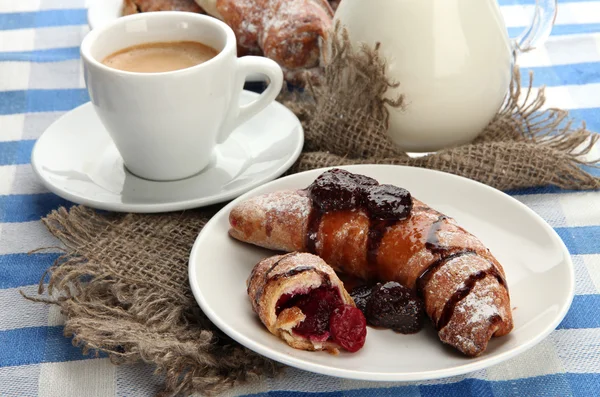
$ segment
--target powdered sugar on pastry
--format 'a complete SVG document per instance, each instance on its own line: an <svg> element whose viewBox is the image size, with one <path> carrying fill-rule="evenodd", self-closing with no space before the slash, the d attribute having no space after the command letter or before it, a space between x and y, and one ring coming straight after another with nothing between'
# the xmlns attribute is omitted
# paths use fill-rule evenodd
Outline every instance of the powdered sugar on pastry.
<svg viewBox="0 0 600 397"><path fill-rule="evenodd" d="M241 203L232 210L229 217L231 224L237 225L230 230L230 235L240 240L253 242L268 241L267 248L283 251L302 251L305 243L305 235L307 228L307 221L311 206L310 200L306 195L294 190L276 192L251 198Z"/></svg>
<svg viewBox="0 0 600 397"><path fill-rule="evenodd" d="M308 216L310 209L307 197L300 195L295 192L280 192L282 191L266 195L257 196L256 198L248 200L245 204L259 208L269 213L271 212L291 214L298 217L304 217Z"/></svg>
<svg viewBox="0 0 600 397"><path fill-rule="evenodd" d="M457 312L462 312L467 314L467 324L480 324L485 321L488 321L496 315L500 315L498 308L489 285L483 287L482 297L478 298L475 294L470 294L465 298L464 303L457 308Z"/></svg>
<svg viewBox="0 0 600 397"><path fill-rule="evenodd" d="M448 325L439 331L440 339L444 342L450 344L469 356L476 356L485 350L490 338L498 331L508 315L502 304L502 292L498 290L494 283L489 277L480 281L466 297L458 303L453 316Z"/></svg>
<svg viewBox="0 0 600 397"><path fill-rule="evenodd" d="M319 65L320 55L320 43L331 27L333 12L326 0L217 0L216 9L226 23L230 25L236 34L241 47L251 52L255 52L258 48L268 57L276 61L284 68L289 70L313 68Z"/></svg>

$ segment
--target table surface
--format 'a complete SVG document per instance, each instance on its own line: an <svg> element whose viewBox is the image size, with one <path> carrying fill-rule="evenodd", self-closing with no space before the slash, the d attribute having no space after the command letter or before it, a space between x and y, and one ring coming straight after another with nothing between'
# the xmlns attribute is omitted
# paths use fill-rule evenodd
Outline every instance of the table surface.
<svg viewBox="0 0 600 397"><path fill-rule="evenodd" d="M26 254L37 248L57 245L57 241L46 231L39 219L53 209L69 203L48 192L35 177L29 163L32 146L41 133L61 115L88 100L83 78L78 46L88 30L86 23L86 0L0 0L0 396L151 396L158 390L159 382L148 365L112 366L107 359L83 356L62 334L64 320L56 308L25 301L18 291L34 294L40 277L59 255L55 252ZM509 361L478 372L442 380L408 384L360 382L316 375L291 368L282 379L265 381L231 391L225 395L369 396L600 396L600 235L600 192L566 192L551 187L510 192L513 196L541 215L562 237L572 255L576 277L576 296L565 319L552 334L532 349ZM560 0L559 13L551 38L544 46L519 58L521 68L534 70L536 86L547 85L547 106L568 109L574 118L587 121L588 129L600 132L600 0ZM516 36L532 16L534 0L501 0L500 4L511 36Z"/></svg>

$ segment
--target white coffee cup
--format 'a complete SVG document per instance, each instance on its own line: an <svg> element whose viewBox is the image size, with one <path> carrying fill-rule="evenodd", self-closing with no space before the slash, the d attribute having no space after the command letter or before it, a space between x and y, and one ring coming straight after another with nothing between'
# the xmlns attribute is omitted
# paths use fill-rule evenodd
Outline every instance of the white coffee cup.
<svg viewBox="0 0 600 397"><path fill-rule="evenodd" d="M217 144L224 142L233 130L269 105L280 92L283 81L282 69L275 62L263 57L248 56L236 58L236 38L230 27L215 18L195 13L163 11L137 14L119 18L113 22L91 31L84 39L81 46L85 80L94 108L120 153L128 170L139 177L159 181L182 179L198 173L206 167ZM218 53L215 57L199 65L170 72L152 73L136 73L114 69L102 64L102 60L114 52L139 44L172 41L197 41L214 48ZM270 82L268 88L252 103L242 106L238 103L245 79L249 74L265 74Z"/></svg>

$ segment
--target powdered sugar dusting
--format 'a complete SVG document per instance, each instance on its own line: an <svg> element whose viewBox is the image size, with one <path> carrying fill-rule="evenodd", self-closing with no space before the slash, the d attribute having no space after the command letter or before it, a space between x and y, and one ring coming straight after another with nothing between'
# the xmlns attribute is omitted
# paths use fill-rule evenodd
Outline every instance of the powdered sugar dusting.
<svg viewBox="0 0 600 397"><path fill-rule="evenodd" d="M241 24L241 28L246 31L254 35L258 32L258 28L256 24L251 21L247 20L243 20Z"/></svg>
<svg viewBox="0 0 600 397"><path fill-rule="evenodd" d="M464 299L463 304L459 306L459 310L465 312L469 315L467 318L467 324L476 324L486 322L495 315L500 315L493 295L491 289L491 285L486 285L478 294L471 293Z"/></svg>
<svg viewBox="0 0 600 397"><path fill-rule="evenodd" d="M219 12L227 23L233 28L239 43L251 51L262 50L266 56L278 62L282 67L291 69L302 68L310 68L318 66L320 58L320 38L324 37L327 31L331 28L333 13L326 0L223 0L218 3Z"/></svg>
<svg viewBox="0 0 600 397"><path fill-rule="evenodd" d="M242 204L259 209L267 213L271 213L274 212L282 214L290 214L296 217L303 218L308 217L310 210L310 201L308 197L298 194L294 191L281 191L258 196L249 200Z"/></svg>

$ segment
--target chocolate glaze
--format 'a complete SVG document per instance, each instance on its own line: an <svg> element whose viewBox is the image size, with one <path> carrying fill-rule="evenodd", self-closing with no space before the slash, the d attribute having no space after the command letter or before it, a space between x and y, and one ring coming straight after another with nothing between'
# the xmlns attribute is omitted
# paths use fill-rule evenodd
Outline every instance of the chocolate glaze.
<svg viewBox="0 0 600 397"><path fill-rule="evenodd" d="M305 244L306 246L306 250L311 253L316 254L316 244L318 233L319 227L324 213L313 204L310 213L309 212L307 231Z"/></svg>
<svg viewBox="0 0 600 397"><path fill-rule="evenodd" d="M437 234L441 228L444 222L448 217L442 214L440 214L438 218L431 226L425 245L427 249L433 253L438 253L442 254L444 252L448 251L448 247L441 246Z"/></svg>
<svg viewBox="0 0 600 397"><path fill-rule="evenodd" d="M367 262L372 266L377 264L377 256L381 242L388 228L409 217L412 210L412 199L408 191L388 185L380 185L372 179L337 169L333 169L322 174L304 192L308 194L312 204L308 220L306 240L306 251L316 254L316 243L322 218L327 212L339 210L362 210L369 216L369 228L367 240ZM440 257L429 265L418 277L416 283L416 295L423 300L425 287L434 273L450 260L466 255L479 255L477 252L459 247L443 246L439 240L438 234L448 217L435 211L440 216L432 223L425 245L427 250ZM456 291L446 303L436 326L439 331L448 324L458 303L471 292L477 282L491 274L507 289L506 281L494 264L488 260L491 268L475 273L468 278L463 287ZM434 211L429 207L420 205L414 211ZM492 316L491 321L502 321L498 316ZM373 199L373 193L376 192L384 192Z"/></svg>
<svg viewBox="0 0 600 397"><path fill-rule="evenodd" d="M289 253L281 256L278 260L273 263L265 273L265 279L268 279L270 274L280 263L282 261L286 258L290 257L291 256L297 255L297 253Z"/></svg>
<svg viewBox="0 0 600 397"><path fill-rule="evenodd" d="M265 284L270 280L283 278L292 276L296 274L311 270L316 270L311 266L302 266L292 269L286 273L278 274L272 277L270 277L271 272L286 258L297 255L297 252L294 252L283 255L269 267L264 276ZM254 298L255 303L258 305L263 293L264 289L263 287L262 289L258 290ZM327 275L320 271L318 271L321 275L322 279L327 281L328 285L331 284ZM252 271L250 276L251 280L255 275L257 267L256 266Z"/></svg>
<svg viewBox="0 0 600 397"><path fill-rule="evenodd" d="M386 220L370 219L370 225L368 233L367 244L367 260L370 265L376 264L377 260L377 256L381 242L386 231L388 227L392 226L398 222L398 220Z"/></svg>
<svg viewBox="0 0 600 397"><path fill-rule="evenodd" d="M367 260L369 264L375 265L380 244L387 228L409 217L412 209L412 199L408 191L391 185L381 185L373 179L362 175L350 173L340 169L333 169L320 175L306 190L311 201L311 210L309 215L305 245L308 252L316 254L316 243L321 222L323 215L331 211L344 210L362 210L368 215L370 222L367 240Z"/></svg>
<svg viewBox="0 0 600 397"><path fill-rule="evenodd" d="M435 272L449 261L456 258L466 255L480 255L472 250L465 250L457 247L445 246L441 245L437 234L448 217L440 213L438 218L431 226L425 246L432 254L440 254L439 259L435 261L422 272L417 279L416 284L417 293L423 300L425 296L424 291L425 287ZM504 288L507 288L506 281L492 262L486 259L491 267L473 274L465 281L464 286L456 291L445 304L441 314L436 324L438 332L445 327L449 322L459 302L467 296L472 290L477 282L492 274ZM490 321L497 321L491 318Z"/></svg>
<svg viewBox="0 0 600 397"><path fill-rule="evenodd" d="M458 303L470 293L480 279L481 280L490 275L494 275L498 278L496 267L492 267L485 270L482 270L476 273L471 274L465 282L463 287L456 290L449 300L445 304L441 314L436 325L438 331L442 330L449 322L453 314ZM501 318L496 314L489 319L492 321L499 321L494 318L498 318L501 322Z"/></svg>
<svg viewBox="0 0 600 397"><path fill-rule="evenodd" d="M284 273L279 273L271 277L269 277L269 280L278 280L284 278L290 277L307 271L314 270L316 269L312 266L301 266L294 268Z"/></svg>
<svg viewBox="0 0 600 397"><path fill-rule="evenodd" d="M273 263L265 273L264 280L265 278L265 284L268 279L268 276L273 269L278 266L281 261L285 258L291 255L293 255L293 253L291 254L286 254ZM259 289L256 294L254 298L255 303L258 305L263 293L264 289L264 287L260 289ZM250 278L254 278L257 267L255 267L252 272Z"/></svg>
<svg viewBox="0 0 600 397"><path fill-rule="evenodd" d="M476 251L468 250L463 250L444 256L442 255L439 259L431 263L419 276L416 281L416 291L418 296L424 299L425 295L424 293L425 287L435 272L450 260L466 255L477 255Z"/></svg>

